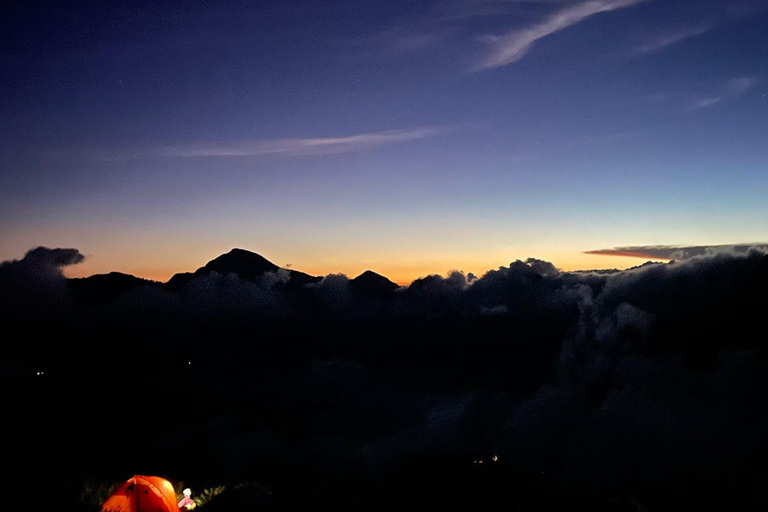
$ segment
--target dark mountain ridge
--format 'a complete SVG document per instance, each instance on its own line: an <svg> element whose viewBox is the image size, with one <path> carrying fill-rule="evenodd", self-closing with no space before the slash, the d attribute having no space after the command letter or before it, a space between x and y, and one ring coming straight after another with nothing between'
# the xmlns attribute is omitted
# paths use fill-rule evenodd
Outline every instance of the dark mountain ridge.
<svg viewBox="0 0 768 512"><path fill-rule="evenodd" d="M118 272L112 272L108 274L99 274L83 278L68 278L68 284L77 299L90 304L97 304L109 302L139 286L162 286L166 291L175 293L180 291L192 280L215 273L222 275L236 274L240 279L251 282L256 282L264 275L271 272L285 272L289 279L278 284L284 291L295 291L322 280L322 276L314 276L297 270L282 268L256 253L242 249L236 248L215 258L193 272L175 273L166 284ZM365 297L387 297L399 286L380 274L368 270L348 282L352 293Z"/></svg>
<svg viewBox="0 0 768 512"><path fill-rule="evenodd" d="M99 304L109 302L139 286L156 286L162 284L158 282L118 272L111 272L107 274L98 274L83 278L72 278L67 281L68 286L75 298L84 302L92 304Z"/></svg>

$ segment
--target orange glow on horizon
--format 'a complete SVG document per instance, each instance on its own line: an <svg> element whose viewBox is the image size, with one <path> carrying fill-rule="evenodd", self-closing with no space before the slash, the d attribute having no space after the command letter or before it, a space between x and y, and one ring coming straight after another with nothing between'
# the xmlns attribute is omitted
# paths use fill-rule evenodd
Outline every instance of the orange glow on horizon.
<svg viewBox="0 0 768 512"><path fill-rule="evenodd" d="M524 261L527 257L516 258L512 257L505 261L494 262L482 259L460 263L457 258L424 258L423 262L414 258L396 263L366 264L362 262L342 261L328 261L318 265L311 265L292 264L290 268L312 275L322 276L341 273L353 278L367 270L371 270L386 277L401 286L406 286L417 279L436 274L446 276L453 268L482 277L487 271L509 266L511 262L520 259ZM71 278L84 277L112 272L120 272L155 281L166 282L176 273L193 272L210 261L214 257L204 257L195 262L187 254L184 260L172 265L163 261L157 261L155 265L137 265L130 261L108 261L104 258L89 258L83 263L65 268L65 275ZM609 255L594 255L583 253L557 253L545 258L545 254L537 258L551 262L558 268L564 271L614 269L625 269L640 265L649 259L644 257ZM282 267L286 267L266 255L267 259ZM217 253L224 254L226 250Z"/></svg>

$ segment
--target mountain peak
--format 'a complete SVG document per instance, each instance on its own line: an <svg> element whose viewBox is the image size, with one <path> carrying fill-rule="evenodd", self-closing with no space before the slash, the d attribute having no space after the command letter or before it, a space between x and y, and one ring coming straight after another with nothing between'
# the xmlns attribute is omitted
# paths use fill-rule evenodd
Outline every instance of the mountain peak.
<svg viewBox="0 0 768 512"><path fill-rule="evenodd" d="M399 286L387 278L371 270L367 270L350 281L350 286L354 292L370 296L379 296L386 295L394 291Z"/></svg>
<svg viewBox="0 0 768 512"><path fill-rule="evenodd" d="M193 273L180 273L173 276L166 284L166 289L170 291L178 291L195 278L208 275L214 272L222 275L235 274L241 279L254 282L264 274L270 272L277 272L281 268L257 253L239 248L233 248L229 252L215 258ZM322 278L313 276L294 270L286 269L290 277L287 285L289 289L300 288L304 285L318 281Z"/></svg>
<svg viewBox="0 0 768 512"><path fill-rule="evenodd" d="M248 280L254 280L267 272L273 272L278 271L279 267L260 255L256 253L242 249L234 248L229 252L218 257L208 262L203 268L209 271L205 273L215 272L226 275L232 273L237 274L240 278Z"/></svg>

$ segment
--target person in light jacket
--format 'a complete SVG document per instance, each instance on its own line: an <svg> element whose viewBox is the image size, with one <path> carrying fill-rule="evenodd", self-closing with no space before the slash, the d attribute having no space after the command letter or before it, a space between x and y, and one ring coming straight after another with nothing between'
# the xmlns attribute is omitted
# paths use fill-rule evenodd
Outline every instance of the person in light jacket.
<svg viewBox="0 0 768 512"><path fill-rule="evenodd" d="M195 507L195 503L191 496L191 489L187 488L183 490L184 497L180 502L179 500L178 506L180 510L191 510Z"/></svg>

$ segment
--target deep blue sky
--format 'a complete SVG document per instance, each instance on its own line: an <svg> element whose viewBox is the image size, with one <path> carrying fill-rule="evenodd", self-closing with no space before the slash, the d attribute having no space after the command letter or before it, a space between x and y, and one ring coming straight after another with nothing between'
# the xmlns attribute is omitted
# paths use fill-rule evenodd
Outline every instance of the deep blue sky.
<svg viewBox="0 0 768 512"><path fill-rule="evenodd" d="M318 273L377 270L403 282L425 274L458 268L479 273L518 258L541 257L567 269L634 264L583 251L629 245L703 245L768 241L768 3L758 0L469 0L406 2L388 0L173 3L21 3L2 7L0 39L0 259L17 258L34 245L72 246L91 256L74 275L119 270L160 279L197 266L236 245L259 252L276 263Z"/></svg>

